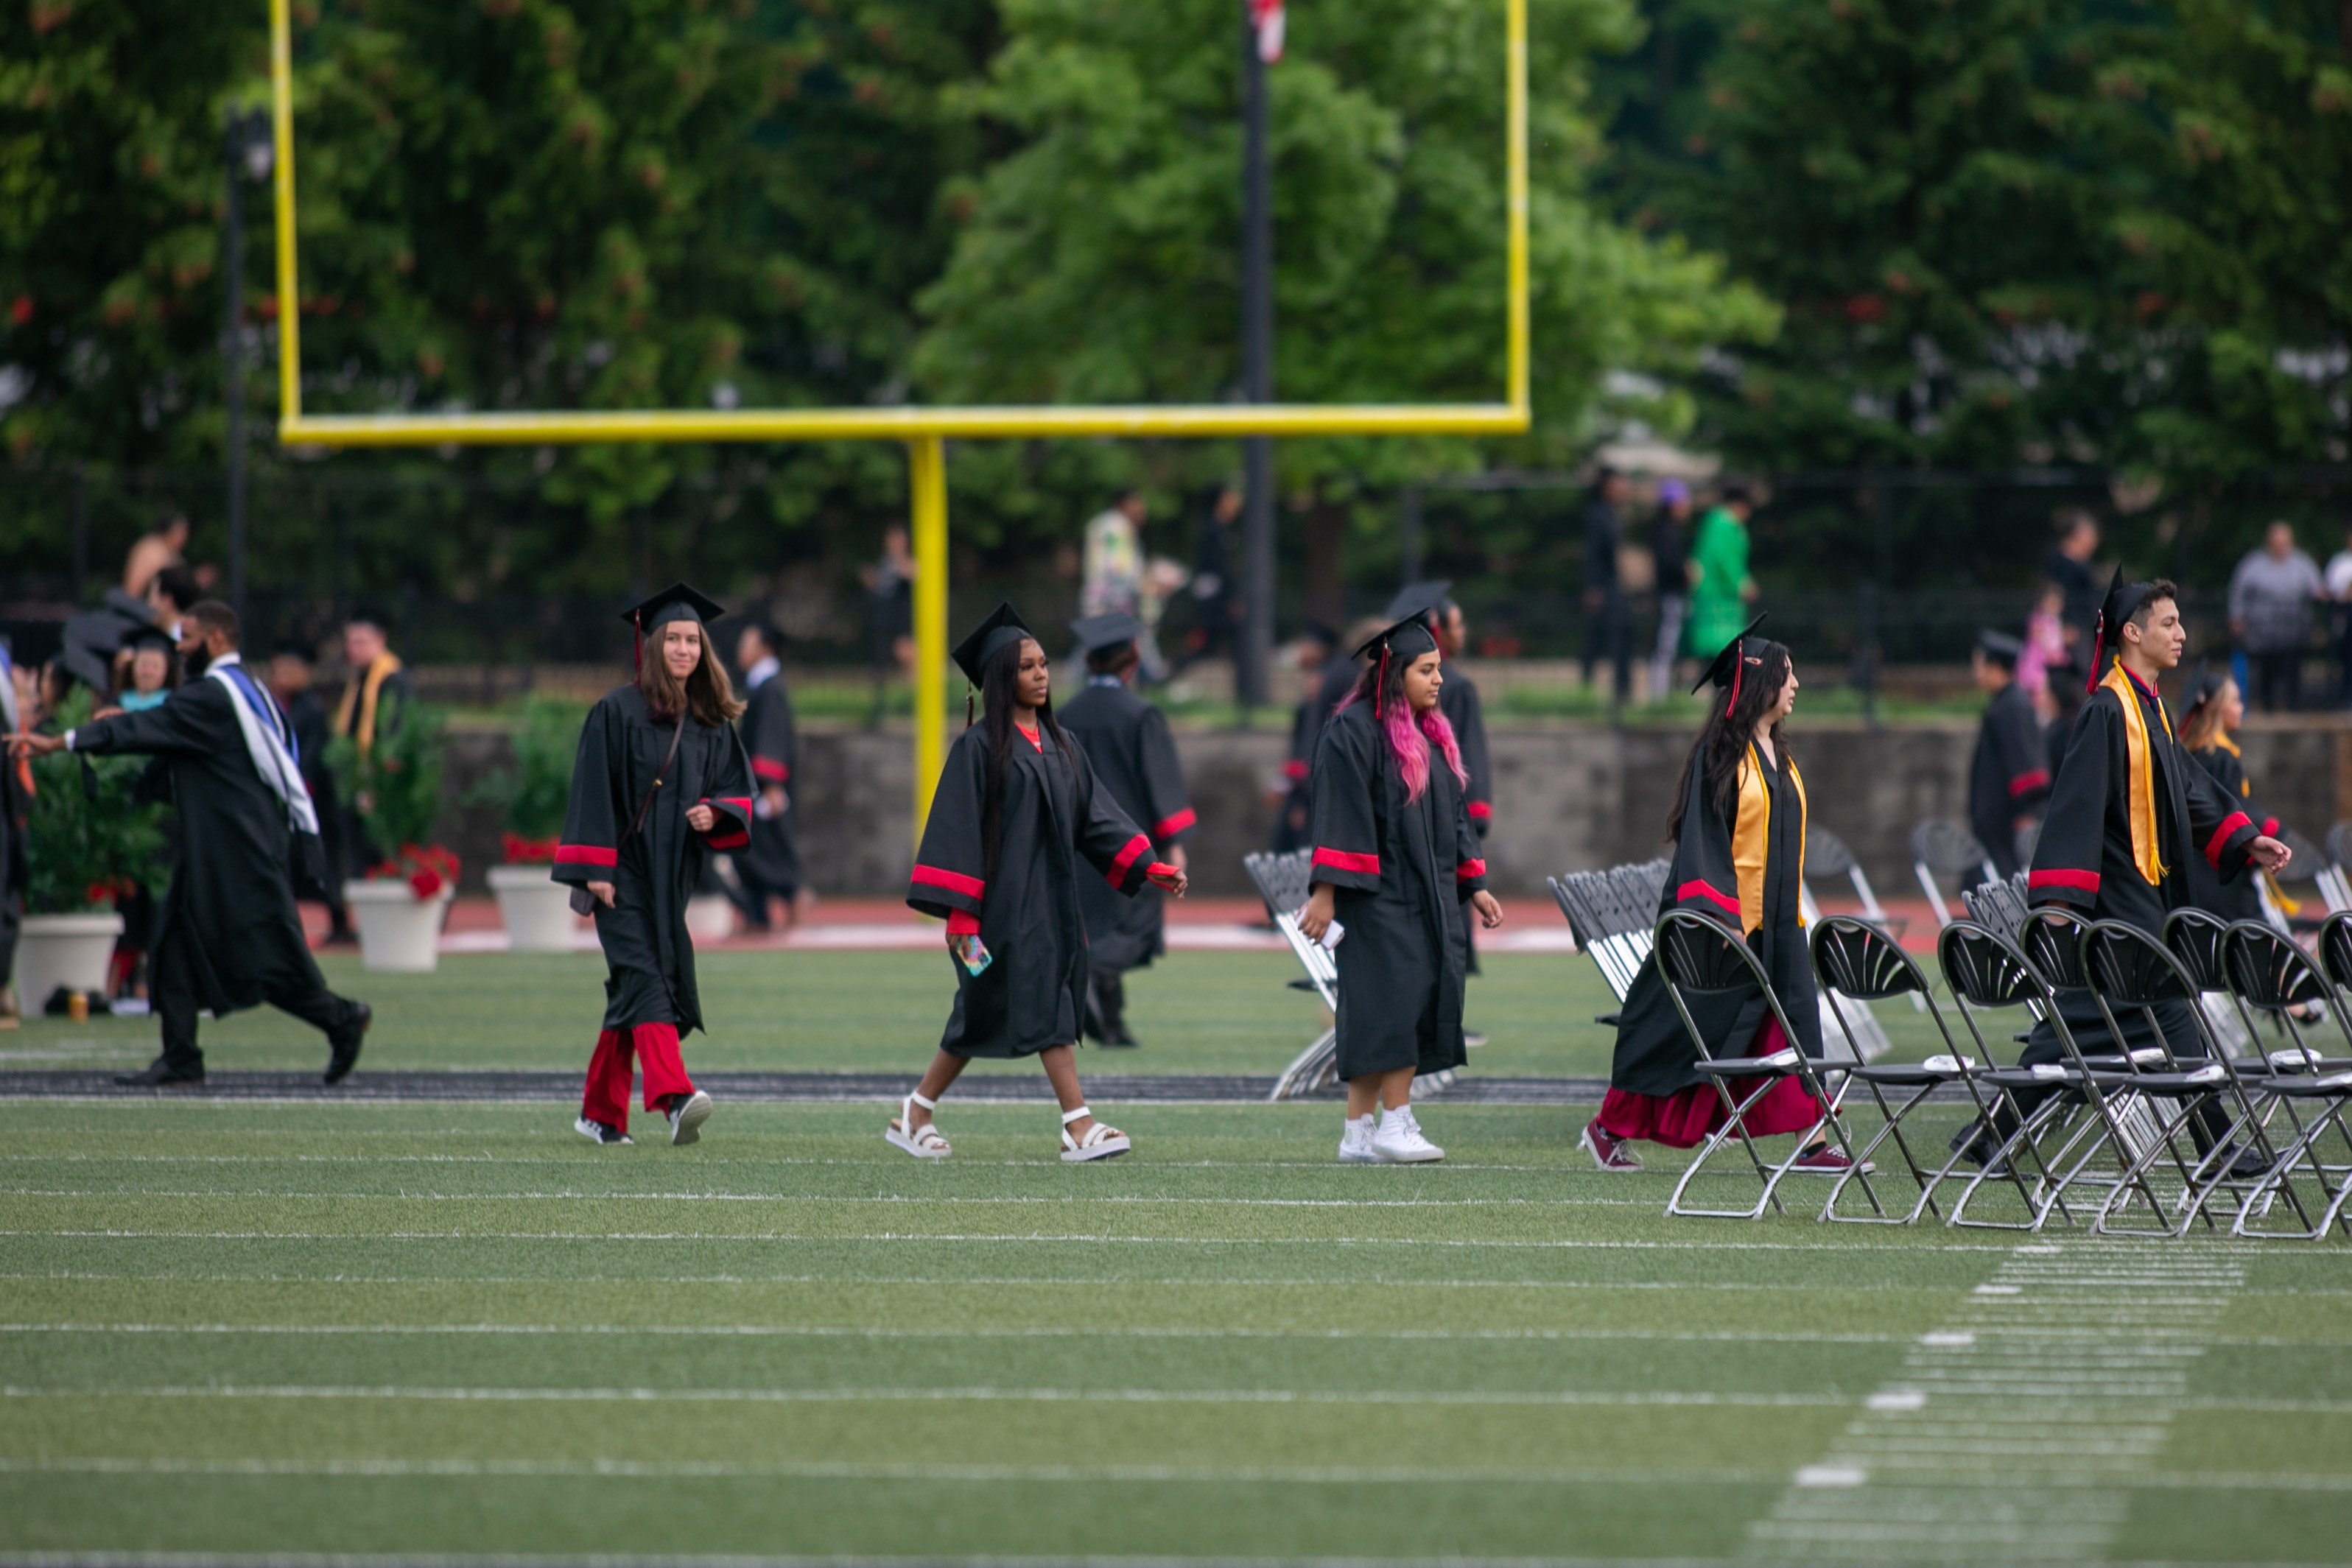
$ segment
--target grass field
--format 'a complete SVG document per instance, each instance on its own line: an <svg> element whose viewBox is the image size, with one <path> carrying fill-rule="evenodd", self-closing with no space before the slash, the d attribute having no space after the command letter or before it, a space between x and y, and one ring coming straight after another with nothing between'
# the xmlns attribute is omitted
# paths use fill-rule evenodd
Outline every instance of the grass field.
<svg viewBox="0 0 2352 1568"><path fill-rule="evenodd" d="M997 1558L2343 1562L2352 1480L2352 1284L2344 1247L2143 1243L1818 1225L1806 1206L1757 1225L1662 1218L1676 1155L1633 1177L1599 1174L1572 1148L1582 1109L1431 1103L1423 1119L1450 1156L1434 1169L1337 1168L1332 1105L1107 1105L1139 1151L1105 1167L1062 1167L1045 1107L950 1103L952 1160L919 1166L881 1144L879 1106L724 1104L698 1148L591 1148L554 1104L123 1101L0 1102L0 1560ZM930 956L739 956L705 963L718 1036L688 1057L711 1068L918 1067L935 1035L947 981ZM576 1067L596 1015L593 961L473 958L429 978L354 985L383 1015L362 1068ZM1280 990L1284 965L1254 956L1184 956L1137 987L1151 1043L1119 1071L1269 1071L1318 1023L1312 1001ZM1597 986L1576 962L1500 958L1474 995L1494 1040L1473 1071L1590 1073L1606 1062ZM3 1040L15 1068L143 1058L144 1028L37 1021ZM273 1020L207 1026L214 1068L312 1066L320 1048Z"/></svg>

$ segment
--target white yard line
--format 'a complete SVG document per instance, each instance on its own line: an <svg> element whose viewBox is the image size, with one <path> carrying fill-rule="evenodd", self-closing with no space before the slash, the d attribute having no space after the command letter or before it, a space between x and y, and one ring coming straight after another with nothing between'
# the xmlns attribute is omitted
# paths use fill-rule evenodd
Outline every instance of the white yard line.
<svg viewBox="0 0 2352 1568"><path fill-rule="evenodd" d="M1077 1233L879 1232L876 1233L513 1231L461 1230L318 1232L296 1230L37 1229L0 1229L0 1239L17 1239L333 1241L449 1241L453 1240L861 1243L916 1243L1239 1246L1294 1248L1303 1244L1356 1247L1417 1247L1568 1251L1657 1251L1864 1252L1898 1259L1916 1254L1885 1247L1825 1243L1816 1247L1782 1243L1469 1239L1444 1238L1150 1236ZM1936 1252L2000 1252L2006 1248L1964 1245L1934 1249Z"/></svg>
<svg viewBox="0 0 2352 1568"><path fill-rule="evenodd" d="M2082 1561L2101 1555L2126 1517L2129 1489L2149 1483L2148 1467L2167 1443L2172 1413L2184 1406L2188 1375L2242 1282L2244 1253L2197 1245L2084 1241L2024 1243L1944 1326L1920 1338L1897 1378L1866 1398L1864 1410L1818 1462L1802 1467L1771 1515L1753 1528L1750 1543L1764 1555L1817 1561L1944 1562L1957 1555L2014 1562ZM2183 1485L2213 1484L2201 1473Z"/></svg>
<svg viewBox="0 0 2352 1568"><path fill-rule="evenodd" d="M458 1193L431 1191L373 1192L284 1191L268 1189L158 1189L130 1187L112 1189L0 1187L0 1197L86 1199L170 1198L204 1200L224 1198L345 1202L359 1201L495 1202L502 1201L761 1203L800 1205L871 1204L929 1207L961 1206L1051 1206L1062 1210L1087 1204L1337 1209L1496 1207L1518 1208L1627 1207L1655 1210L1655 1199L1567 1197L1360 1198L1237 1198L1120 1194L1106 1195L976 1197L940 1195L798 1195L775 1193L531 1191Z"/></svg>
<svg viewBox="0 0 2352 1568"><path fill-rule="evenodd" d="M1649 1291L1816 1294L1844 1298L1861 1294L1925 1291L1933 1286L1847 1281L1833 1284L1688 1281L1622 1281L1368 1277L1269 1275L1261 1277L1016 1276L878 1276L867 1274L668 1274L656 1276L570 1272L560 1275L394 1274L171 1271L167 1273L103 1272L84 1269L37 1270L0 1270L0 1281L178 1283L297 1283L319 1285L515 1286L628 1285L632 1287L703 1285L766 1286L801 1284L835 1288L963 1287L1073 1287L1161 1290L1257 1288L1328 1291L1361 1288L1391 1292L1406 1290Z"/></svg>
<svg viewBox="0 0 2352 1568"><path fill-rule="evenodd" d="M305 1324L31 1322L0 1324L0 1334L240 1335L267 1336L551 1336L813 1338L896 1340L1025 1339L1278 1340L1478 1342L1606 1342L1859 1344L1910 1343L1913 1336L1884 1333L1828 1333L1782 1330L1681 1332L1590 1329L1429 1330L1276 1329L1120 1326L905 1327L790 1324L670 1325L503 1323L428 1324Z"/></svg>
<svg viewBox="0 0 2352 1568"><path fill-rule="evenodd" d="M1854 1403L1849 1396L1795 1393L1717 1393L1706 1391L1535 1391L1305 1389L1284 1388L1209 1389L1104 1387L911 1386L724 1388L251 1385L176 1385L107 1387L0 1385L0 1399L101 1399L299 1400L491 1403L733 1403L760 1404L906 1402L1376 1405L1582 1406L1843 1407Z"/></svg>

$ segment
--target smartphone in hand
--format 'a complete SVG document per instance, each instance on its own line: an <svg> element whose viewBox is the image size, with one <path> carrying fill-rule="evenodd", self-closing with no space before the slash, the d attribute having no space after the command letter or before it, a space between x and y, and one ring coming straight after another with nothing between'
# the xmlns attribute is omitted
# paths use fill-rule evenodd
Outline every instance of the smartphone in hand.
<svg viewBox="0 0 2352 1568"><path fill-rule="evenodd" d="M958 935L950 939L950 950L971 976L977 977L992 963L992 956L978 933Z"/></svg>

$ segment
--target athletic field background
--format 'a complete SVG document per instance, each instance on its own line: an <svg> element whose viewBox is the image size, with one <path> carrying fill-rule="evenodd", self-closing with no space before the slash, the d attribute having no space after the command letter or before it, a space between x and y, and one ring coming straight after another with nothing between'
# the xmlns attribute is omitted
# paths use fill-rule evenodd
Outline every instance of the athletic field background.
<svg viewBox="0 0 2352 1568"><path fill-rule="evenodd" d="M1181 1558L1937 1562L2339 1562L2351 1555L2352 1376L2346 1249L1818 1225L1819 1179L1789 1186L1790 1214L1752 1224L1662 1218L1678 1155L1644 1148L1645 1174L1603 1176L1573 1145L1590 1107L1425 1103L1419 1113L1449 1158L1438 1168L1336 1167L1337 1104L1097 1103L1138 1140L1134 1156L1088 1168L1059 1165L1049 1104L946 1103L953 1159L920 1166L881 1143L884 1105L722 1103L697 1148L589 1146L564 1103L143 1098L0 1101L0 1560ZM703 1070L920 1070L951 987L942 954L707 955L699 966L715 1030L687 1053ZM332 958L330 981L376 1003L370 1070L579 1069L600 1013L598 959L447 957L436 977L372 977ZM1272 1073L1320 1024L1286 954L1178 954L1129 984L1141 1051L1082 1055L1091 1072ZM1606 1071L1608 997L1582 957L1496 956L1472 988L1472 1022L1492 1036L1467 1074L1595 1076ZM34 1020L0 1040L5 1071L134 1066L153 1051L151 1022ZM315 1068L324 1047L267 1013L205 1026L212 1070ZM1906 1054L1930 1043L1908 1008L1878 1009ZM1754 1187L1728 1166L1706 1196L1741 1202Z"/></svg>

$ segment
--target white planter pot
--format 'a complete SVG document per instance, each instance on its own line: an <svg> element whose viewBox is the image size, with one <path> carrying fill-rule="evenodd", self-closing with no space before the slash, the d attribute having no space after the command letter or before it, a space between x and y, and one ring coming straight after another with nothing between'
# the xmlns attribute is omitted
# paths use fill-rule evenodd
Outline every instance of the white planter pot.
<svg viewBox="0 0 2352 1568"><path fill-rule="evenodd" d="M571 884L553 882L547 865L520 864L490 867L486 877L496 896L511 952L571 952L578 922L570 906Z"/></svg>
<svg viewBox="0 0 2352 1568"><path fill-rule="evenodd" d="M87 993L102 1006L112 952L126 925L121 914L28 915L23 919L14 969L19 1005L26 1015L37 1015L58 987Z"/></svg>
<svg viewBox="0 0 2352 1568"><path fill-rule="evenodd" d="M436 967L438 939L453 891L446 887L434 898L417 899L405 880L346 881L343 890L347 905L359 935L364 969L382 971L431 972Z"/></svg>
<svg viewBox="0 0 2352 1568"><path fill-rule="evenodd" d="M685 921L692 939L698 943L710 943L727 940L734 935L736 915L734 905L724 894L706 894L689 897L685 913Z"/></svg>

